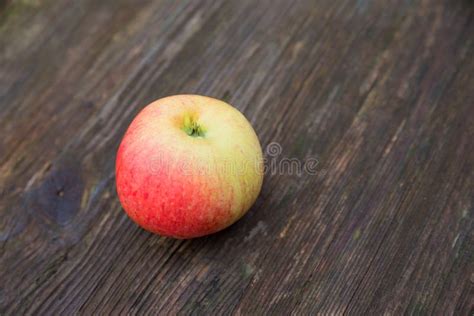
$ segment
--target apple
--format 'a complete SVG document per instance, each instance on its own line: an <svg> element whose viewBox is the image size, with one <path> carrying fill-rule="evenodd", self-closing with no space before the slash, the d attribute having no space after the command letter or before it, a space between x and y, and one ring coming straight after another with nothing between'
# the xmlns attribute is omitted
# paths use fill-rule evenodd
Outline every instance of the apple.
<svg viewBox="0 0 474 316"><path fill-rule="evenodd" d="M208 97L196 95L176 95L157 100L144 108L133 120L121 141L116 158L116 186L119 199L127 215L142 228L160 235L183 239L199 237L219 231L234 223L246 213L255 201L260 192L263 179L263 161L261 145L250 123L237 109L222 101Z"/></svg>

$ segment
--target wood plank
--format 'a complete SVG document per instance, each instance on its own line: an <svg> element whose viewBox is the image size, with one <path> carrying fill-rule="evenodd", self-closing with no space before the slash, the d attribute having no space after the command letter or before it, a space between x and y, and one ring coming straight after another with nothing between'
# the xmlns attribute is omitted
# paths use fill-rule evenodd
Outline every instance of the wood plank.
<svg viewBox="0 0 474 316"><path fill-rule="evenodd" d="M471 314L474 309L473 220L474 108L473 9L469 2L442 0L406 2L324 1L117 1L13 0L0 5L0 228L0 314L242 314L247 315L274 314ZM319 159L317 174L267 173L262 193L249 214L227 230L201 239L181 241L154 236L136 227L121 210L114 188L114 158L119 141L131 119L142 107L156 98L179 93L198 93L224 99L243 111L253 124L264 146L277 142L283 149L279 158Z"/></svg>

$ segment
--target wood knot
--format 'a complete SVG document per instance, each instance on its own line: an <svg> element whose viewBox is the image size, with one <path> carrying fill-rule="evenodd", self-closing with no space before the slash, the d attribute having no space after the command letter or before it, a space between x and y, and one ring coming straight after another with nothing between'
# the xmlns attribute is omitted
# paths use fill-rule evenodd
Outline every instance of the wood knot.
<svg viewBox="0 0 474 316"><path fill-rule="evenodd" d="M79 211L84 185L81 177L80 164L70 160L55 164L49 165L33 178L26 192L26 202L28 209L32 216L48 224L63 226L69 223Z"/></svg>

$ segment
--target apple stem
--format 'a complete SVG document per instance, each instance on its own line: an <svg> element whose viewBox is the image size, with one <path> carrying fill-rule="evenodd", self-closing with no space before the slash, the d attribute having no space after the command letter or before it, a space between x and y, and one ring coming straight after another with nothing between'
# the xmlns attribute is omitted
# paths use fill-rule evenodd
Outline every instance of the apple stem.
<svg viewBox="0 0 474 316"><path fill-rule="evenodd" d="M194 137L204 137L205 135L205 131L203 127L197 123L197 121L192 117L188 115L184 117L184 121L183 128L182 128L189 136Z"/></svg>

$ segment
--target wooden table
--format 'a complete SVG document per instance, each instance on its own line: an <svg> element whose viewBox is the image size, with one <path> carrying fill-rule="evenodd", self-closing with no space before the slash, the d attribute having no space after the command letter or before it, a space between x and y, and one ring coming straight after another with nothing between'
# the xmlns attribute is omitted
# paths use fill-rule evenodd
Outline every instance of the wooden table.
<svg viewBox="0 0 474 316"><path fill-rule="evenodd" d="M403 314L470 315L474 307L474 237L473 232L474 142L474 2L466 0L386 1L349 0L333 1L246 0L240 1L54 0L2 0L0 10L0 315L41 314L244 314ZM265 150L270 143L282 152L267 153L268 162L291 158L303 163L317 160L317 172L267 172L260 197L247 216L228 229L211 236L193 240L172 240L147 233L128 220L118 201L114 181L114 158L122 135L136 113L154 99L180 93L196 93L224 99L242 111L253 124Z"/></svg>

